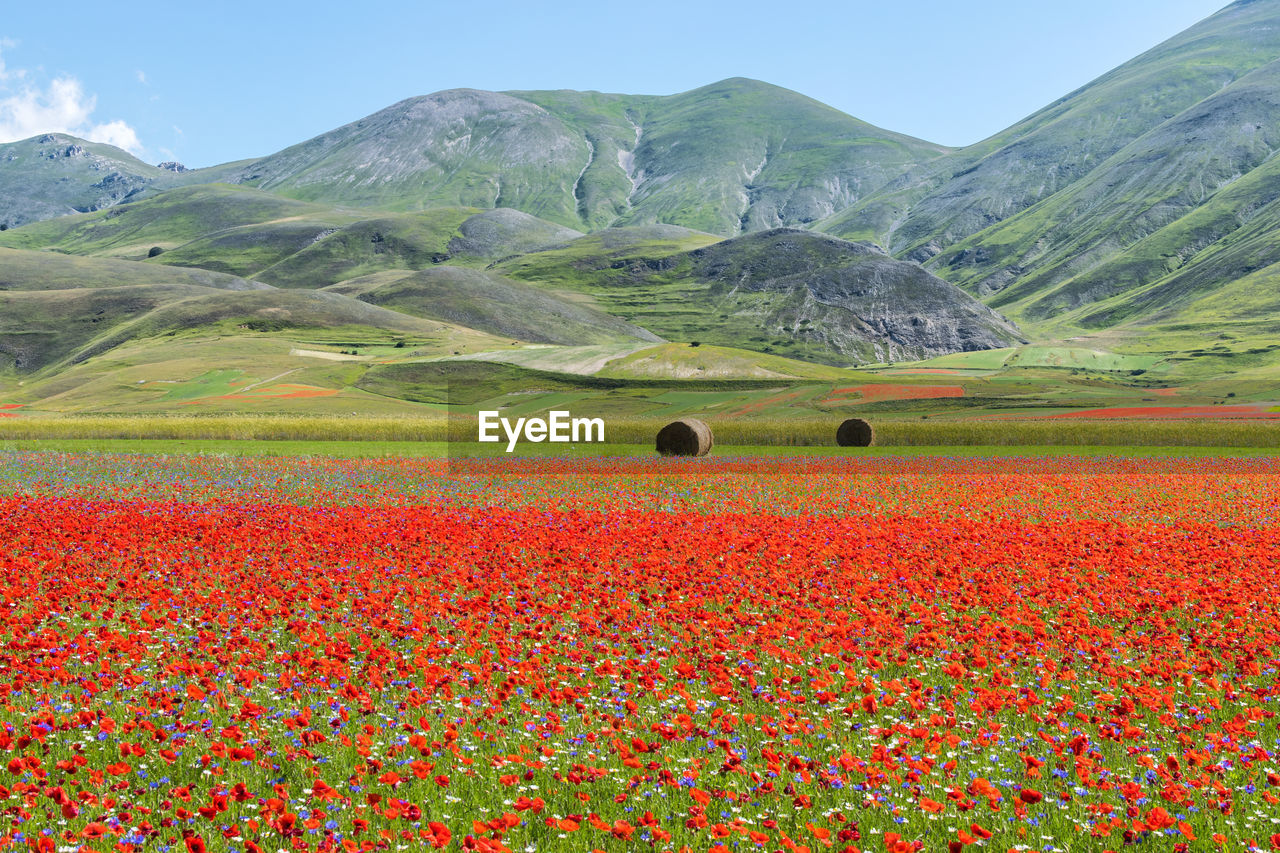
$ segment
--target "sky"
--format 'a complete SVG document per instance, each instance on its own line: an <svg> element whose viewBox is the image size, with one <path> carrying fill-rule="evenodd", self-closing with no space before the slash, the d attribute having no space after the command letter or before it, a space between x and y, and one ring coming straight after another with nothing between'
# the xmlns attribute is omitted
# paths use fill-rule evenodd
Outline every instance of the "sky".
<svg viewBox="0 0 1280 853"><path fill-rule="evenodd" d="M797 91L881 127L947 145L967 145L991 135L1219 10L1227 0L918 0L781 3L653 0L637 3L551 3L468 0L334 4L235 0L206 4L121 2L73 9L34 3L8 3L0 20L0 143L55 130L117 145L150 162L176 160L192 168L264 156L412 96L458 87L485 89L575 89L669 95L734 76L755 78Z"/></svg>

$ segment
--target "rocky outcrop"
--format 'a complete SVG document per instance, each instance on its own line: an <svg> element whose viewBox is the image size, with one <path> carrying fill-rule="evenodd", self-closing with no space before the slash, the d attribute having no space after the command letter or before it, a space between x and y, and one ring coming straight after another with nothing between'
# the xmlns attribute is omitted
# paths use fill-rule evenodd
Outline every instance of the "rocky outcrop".
<svg viewBox="0 0 1280 853"><path fill-rule="evenodd" d="M743 294L757 293L772 296L765 313L766 326L802 339L817 341L854 359L883 362L922 359L949 353L999 348L1026 342L1017 327L964 292L917 265L889 257L876 245L850 242L798 230L780 229L725 241L691 253L695 275L712 282L713 299L741 303Z"/></svg>

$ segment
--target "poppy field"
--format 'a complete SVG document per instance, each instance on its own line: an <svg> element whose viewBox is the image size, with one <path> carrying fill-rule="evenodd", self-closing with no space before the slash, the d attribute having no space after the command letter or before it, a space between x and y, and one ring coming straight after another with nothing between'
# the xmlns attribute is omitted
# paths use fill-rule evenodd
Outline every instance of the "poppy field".
<svg viewBox="0 0 1280 853"><path fill-rule="evenodd" d="M1280 849L1280 613L1280 459L1068 457L967 459L920 457L518 460L355 460L11 453L0 467L0 850L318 851L395 850L625 851L1210 850Z"/></svg>

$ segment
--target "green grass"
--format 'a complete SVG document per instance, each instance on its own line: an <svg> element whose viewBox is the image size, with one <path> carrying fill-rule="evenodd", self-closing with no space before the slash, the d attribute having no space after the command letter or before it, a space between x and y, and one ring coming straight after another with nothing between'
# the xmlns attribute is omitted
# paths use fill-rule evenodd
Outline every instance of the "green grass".
<svg viewBox="0 0 1280 853"><path fill-rule="evenodd" d="M1004 367L1011 356L1018 352L1020 348L1001 348L991 350L957 353L945 355L914 363L897 365L904 368L918 367L952 369L996 371Z"/></svg>
<svg viewBox="0 0 1280 853"><path fill-rule="evenodd" d="M167 401L173 400L182 401L191 400L214 395L232 393L235 389L236 380L243 375L243 371L236 369L219 369L210 371L187 382L177 384L160 399Z"/></svg>
<svg viewBox="0 0 1280 853"><path fill-rule="evenodd" d="M32 417L0 419L0 441L120 440L302 442L450 442L453 450L461 453L468 447L485 450L476 440L476 420L467 417L413 416L362 417L257 415ZM1280 448L1280 421L1155 421L901 420L874 421L877 448L916 447L1157 447ZM835 449L834 434L840 418L800 420L760 419L710 420L719 447L803 447ZM649 446L667 419L641 418L606 418L606 442L613 444ZM551 452L561 448L547 444Z"/></svg>
<svg viewBox="0 0 1280 853"><path fill-rule="evenodd" d="M145 260L152 246L170 250L221 231L297 217L333 223L335 212L327 206L308 204L247 188L220 184L180 188L146 199L96 212L63 217L0 233L0 246L30 249L53 247L75 254L107 256L132 260ZM273 243L268 233L258 243ZM164 263L170 260L162 255L157 260ZM347 215L338 221L350 221L353 217Z"/></svg>
<svg viewBox="0 0 1280 853"><path fill-rule="evenodd" d="M0 439L0 452L34 452L173 455L364 458L496 458L510 456L527 458L594 457L651 457L661 460L651 444L612 443L559 445L521 443L508 455L504 443L482 445L471 442L421 441L259 440L105 439ZM1065 445L1018 446L1002 445L880 446L865 448L839 448L831 446L717 445L711 455L718 457L759 456L825 456L878 457L883 456L968 457L1108 456L1131 457L1240 457L1280 455L1280 447L1264 447Z"/></svg>
<svg viewBox="0 0 1280 853"><path fill-rule="evenodd" d="M4 271L3 288L5 292L41 292L117 288L134 286L181 285L231 290L244 290L255 286L241 278L211 271L154 265L108 258L67 255L57 251L20 250L0 247L0 266Z"/></svg>
<svg viewBox="0 0 1280 853"><path fill-rule="evenodd" d="M1155 356L1126 355L1073 346L1032 346L1020 347L1004 363L1004 367L1057 367L1078 368L1101 371L1118 371L1149 370L1160 360Z"/></svg>

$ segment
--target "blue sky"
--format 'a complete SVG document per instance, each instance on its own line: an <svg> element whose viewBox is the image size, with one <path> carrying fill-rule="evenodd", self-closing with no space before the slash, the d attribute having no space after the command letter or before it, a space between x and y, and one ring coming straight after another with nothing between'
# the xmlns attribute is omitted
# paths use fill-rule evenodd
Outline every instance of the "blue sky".
<svg viewBox="0 0 1280 853"><path fill-rule="evenodd" d="M974 3L922 0L779 3L656 0L636 3L392 2L341 4L282 2L121 3L71 9L32 3L8 3L0 20L0 142L55 129L122 145L151 162L174 159L195 167L268 154L412 96L449 88L514 89L566 88L649 94L677 93L732 76L754 77L801 92L882 127L950 145L971 144L1005 127L1218 10L1226 0L986 0Z"/></svg>

